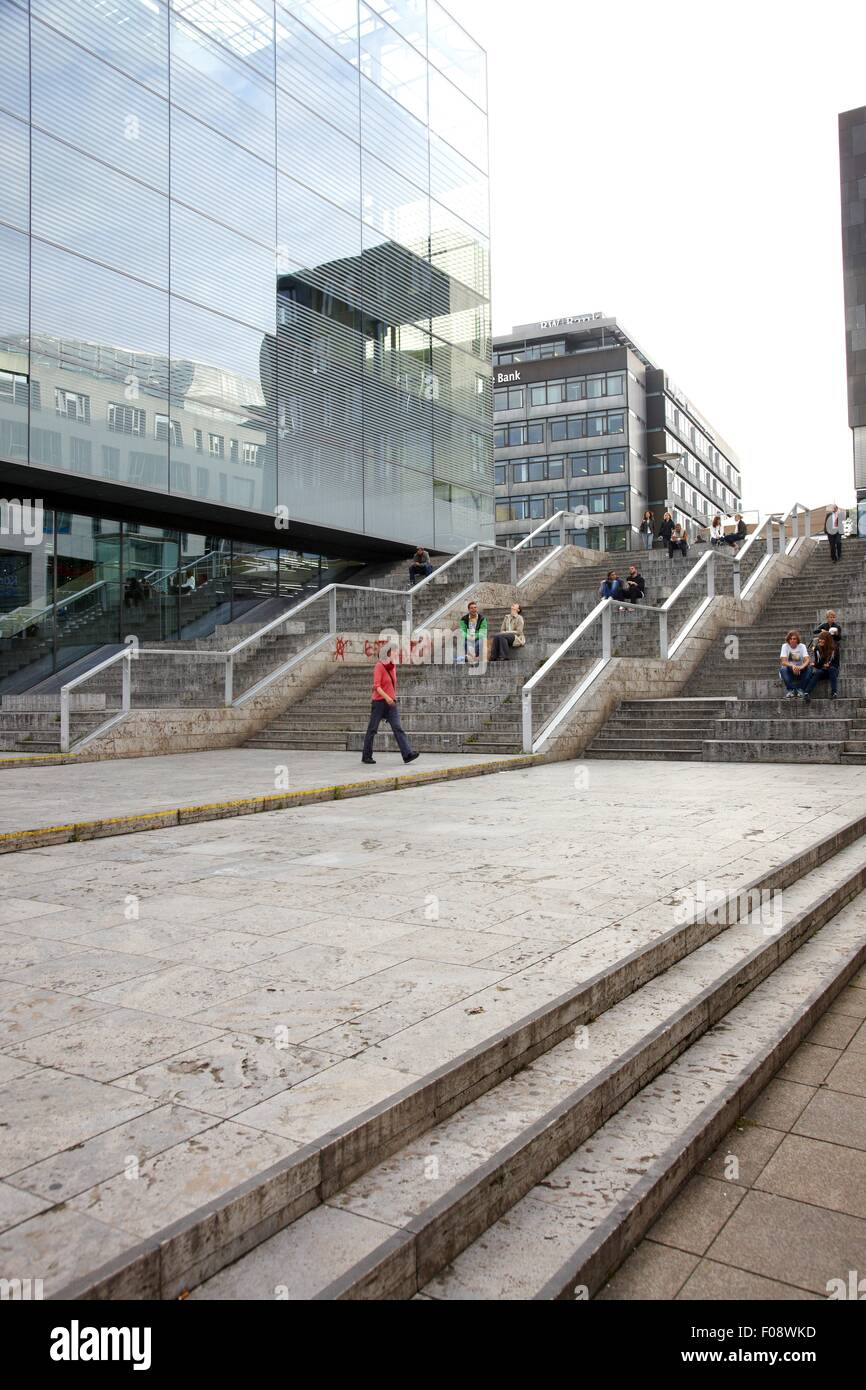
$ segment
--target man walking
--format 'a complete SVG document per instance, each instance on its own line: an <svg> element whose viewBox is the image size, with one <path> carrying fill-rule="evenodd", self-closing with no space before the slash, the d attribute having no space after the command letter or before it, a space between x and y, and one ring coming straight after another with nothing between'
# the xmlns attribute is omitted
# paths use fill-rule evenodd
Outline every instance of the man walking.
<svg viewBox="0 0 866 1390"><path fill-rule="evenodd" d="M412 749L402 725L398 708L396 688L397 683L396 666L389 649L385 648L375 666L373 675L371 713L365 736L361 762L368 765L376 765L372 756L374 739L383 718L387 721L396 740L405 764L418 759L419 754Z"/></svg>
<svg viewBox="0 0 866 1390"><path fill-rule="evenodd" d="M831 561L836 562L841 559L842 541L842 523L838 505L834 503L832 511L827 514L824 528L829 541Z"/></svg>

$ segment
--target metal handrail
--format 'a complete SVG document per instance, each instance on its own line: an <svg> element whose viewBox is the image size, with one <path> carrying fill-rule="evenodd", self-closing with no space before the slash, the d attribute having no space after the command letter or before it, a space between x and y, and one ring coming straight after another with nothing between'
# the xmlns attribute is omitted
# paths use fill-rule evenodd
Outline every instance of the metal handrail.
<svg viewBox="0 0 866 1390"><path fill-rule="evenodd" d="M523 751L535 753L540 750L609 663L612 654L611 645L610 616L613 606L620 606L620 600L607 598L602 600L525 684L522 690L522 717ZM661 606L641 605L640 613L657 613L659 625L659 656L663 661L673 656L715 597L715 550L708 550L689 571ZM532 697L537 684L553 669L572 646L600 617L602 621L602 655L571 694L567 697L544 727L537 738L532 737ZM688 617L671 643L668 634L668 616L674 605L686 590L706 568L707 572L707 594Z"/></svg>
<svg viewBox="0 0 866 1390"><path fill-rule="evenodd" d="M56 597L53 602L33 611L19 619L20 625L10 632L2 631L0 637L7 638L15 635L15 632L20 631L33 623L41 620L45 614L70 607L86 596L93 593L112 582L104 578L82 589L75 591L66 598ZM17 609L4 616L4 624L23 610Z"/></svg>
<svg viewBox="0 0 866 1390"><path fill-rule="evenodd" d="M735 599L746 598L760 576L774 557L773 524L773 517L769 514L758 524L746 540L741 550L733 558L733 595ZM741 563L754 544L766 530L767 553L759 563L743 589L741 585Z"/></svg>
<svg viewBox="0 0 866 1390"><path fill-rule="evenodd" d="M126 717L130 713L131 697L131 662L138 654L137 644L133 642L92 668L62 686L60 692L60 751L67 754L70 750L70 692L77 686L120 661L124 662L122 677L121 710L88 734L75 745L76 750L102 734Z"/></svg>
<svg viewBox="0 0 866 1390"><path fill-rule="evenodd" d="M802 514L804 518L804 538L811 539L811 509L800 503L795 503L781 519L779 523L780 528L779 543L779 553L789 553L800 538L799 531L799 518ZM786 544L785 538L787 523L791 521L792 536L791 541Z"/></svg>

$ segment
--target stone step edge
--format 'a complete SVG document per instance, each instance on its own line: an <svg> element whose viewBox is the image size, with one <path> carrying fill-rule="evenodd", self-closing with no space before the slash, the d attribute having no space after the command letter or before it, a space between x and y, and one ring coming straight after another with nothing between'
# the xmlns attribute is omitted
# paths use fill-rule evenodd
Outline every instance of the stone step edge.
<svg viewBox="0 0 866 1390"><path fill-rule="evenodd" d="M296 791L280 792L254 797L135 813L111 818L0 832L0 855L29 849L187 825L259 813L265 813L347 798L402 790L425 785L528 768L544 762L543 754L515 754L476 764L465 764L354 782L339 783ZM26 765L33 765L34 760L27 760Z"/></svg>
<svg viewBox="0 0 866 1390"><path fill-rule="evenodd" d="M767 939L649 1031L638 1042L538 1118L525 1131L488 1158L406 1226L313 1297L323 1301L412 1297L667 1067L719 1021L866 887L866 864L797 915L779 933Z"/></svg>
<svg viewBox="0 0 866 1390"><path fill-rule="evenodd" d="M842 958L837 974L814 990L796 1009L791 1019L779 1028L772 1041L756 1051L749 1066L731 1081L720 1097L705 1106L700 1116L675 1140L602 1223L534 1296L534 1301L559 1301L574 1298L577 1286L586 1287L591 1296L599 1291L615 1272L701 1164L713 1153L740 1116L756 1101L774 1075L808 1035L829 1006L866 961L866 941Z"/></svg>
<svg viewBox="0 0 866 1390"><path fill-rule="evenodd" d="M727 924L706 920L716 915L736 921L753 894L771 889L782 890L866 834L866 815L861 815L733 891L710 911L697 912L691 919L542 1006L281 1161L55 1292L52 1300L173 1299L230 1264L386 1158L563 1040L577 1025L590 1020L723 931Z"/></svg>

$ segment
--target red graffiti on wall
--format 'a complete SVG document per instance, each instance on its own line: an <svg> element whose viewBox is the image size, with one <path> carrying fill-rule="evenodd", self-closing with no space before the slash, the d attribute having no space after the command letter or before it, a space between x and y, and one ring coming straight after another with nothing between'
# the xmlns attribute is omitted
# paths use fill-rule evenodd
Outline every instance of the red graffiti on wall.
<svg viewBox="0 0 866 1390"><path fill-rule="evenodd" d="M378 657L382 649L387 643L385 639L377 639L374 641L367 639L364 645L364 652L366 657L371 658L374 656Z"/></svg>
<svg viewBox="0 0 866 1390"><path fill-rule="evenodd" d="M335 647L332 660L336 661L339 660L344 660L349 644L348 639L341 637L335 637Z"/></svg>

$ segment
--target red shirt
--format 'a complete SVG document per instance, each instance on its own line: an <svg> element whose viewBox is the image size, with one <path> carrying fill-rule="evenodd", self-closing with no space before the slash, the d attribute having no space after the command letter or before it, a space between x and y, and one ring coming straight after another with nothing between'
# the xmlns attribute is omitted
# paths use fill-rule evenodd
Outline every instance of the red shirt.
<svg viewBox="0 0 866 1390"><path fill-rule="evenodd" d="M372 701L381 701L382 698L379 693L379 686L392 700L396 700L396 666L394 662L388 662L378 661L374 669L372 687Z"/></svg>

